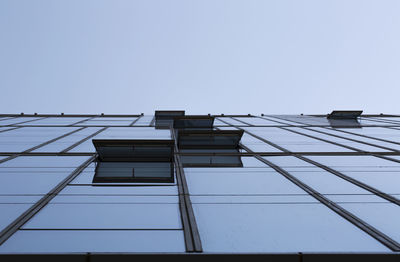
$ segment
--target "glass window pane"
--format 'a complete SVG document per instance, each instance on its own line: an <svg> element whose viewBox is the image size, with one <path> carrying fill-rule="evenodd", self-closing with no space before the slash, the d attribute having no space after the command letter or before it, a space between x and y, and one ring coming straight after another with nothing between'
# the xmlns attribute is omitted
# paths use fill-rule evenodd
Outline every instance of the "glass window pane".
<svg viewBox="0 0 400 262"><path fill-rule="evenodd" d="M317 132L304 129L296 128L287 128L289 129L309 135L322 139L340 144L341 145L352 147L361 150L371 152L385 152L390 151L390 150L377 147L360 143L333 136L320 133Z"/></svg>
<svg viewBox="0 0 400 262"><path fill-rule="evenodd" d="M37 146L42 143L46 142L50 140L58 137L75 130L79 128L76 127L26 127L0 133L0 147L2 152L20 152L31 148Z"/></svg>
<svg viewBox="0 0 400 262"><path fill-rule="evenodd" d="M235 117L235 119L243 121L247 123L247 124L259 126L280 126L285 124L282 124L268 120L263 118L255 117Z"/></svg>
<svg viewBox="0 0 400 262"><path fill-rule="evenodd" d="M182 230L128 230L100 230L61 230L36 230L32 231L20 230L4 243L0 247L0 253L50 253L89 252L161 252L163 253L168 252L174 253L179 252L185 252L184 236Z"/></svg>
<svg viewBox="0 0 400 262"><path fill-rule="evenodd" d="M108 204L104 203L90 204L76 204L72 203L66 204L50 204L46 206L22 227L24 229L182 229L180 217L179 204L162 204L154 203L144 204L114 203Z"/></svg>
<svg viewBox="0 0 400 262"><path fill-rule="evenodd" d="M30 122L33 123L37 120L41 119L43 118L37 117L18 117L16 118L11 118L6 120L0 121L0 125L14 125L27 121L36 120L34 121Z"/></svg>
<svg viewBox="0 0 400 262"><path fill-rule="evenodd" d="M268 168L185 168L186 177L190 193L194 195L205 195L220 194L222 195L231 194L307 194L301 189L282 176L272 169Z"/></svg>
<svg viewBox="0 0 400 262"><path fill-rule="evenodd" d="M149 204L153 203L166 204L179 204L179 200L177 195L68 195L62 194L57 196L50 202L53 204Z"/></svg>
<svg viewBox="0 0 400 262"><path fill-rule="evenodd" d="M170 130L164 130L156 129L152 127L111 127L102 132L94 137L88 140L71 150L70 152L96 152L92 142L93 139L144 139L142 140L151 139L171 139Z"/></svg>
<svg viewBox="0 0 400 262"><path fill-rule="evenodd" d="M349 222L321 204L309 204L193 204L197 223L202 241L204 252L327 252L388 252L387 248Z"/></svg>
<svg viewBox="0 0 400 262"><path fill-rule="evenodd" d="M0 203L0 231L4 229L24 212L33 205L31 204L8 204Z"/></svg>
<svg viewBox="0 0 400 262"><path fill-rule="evenodd" d="M215 119L222 120L219 122L225 122L232 125L239 126L245 126L248 124L245 124L232 118L228 117L219 117Z"/></svg>
<svg viewBox="0 0 400 262"><path fill-rule="evenodd" d="M262 117L271 121L276 121L277 123L280 122L280 123L285 125L300 126L305 125L301 123L297 123L290 120L285 119L281 119L286 117L286 115L269 115Z"/></svg>
<svg viewBox="0 0 400 262"><path fill-rule="evenodd" d="M400 243L400 207L392 203L340 203L339 205L351 212L366 222L384 233L396 241Z"/></svg>
<svg viewBox="0 0 400 262"><path fill-rule="evenodd" d="M260 127L244 127L244 129L269 141L290 151L295 152L351 152L352 150L326 142L288 131L279 128L273 127L264 128Z"/></svg>
<svg viewBox="0 0 400 262"><path fill-rule="evenodd" d="M1 194L46 194L68 176L72 171L89 158L90 157L58 156L21 156L0 164L0 190Z"/></svg>
<svg viewBox="0 0 400 262"><path fill-rule="evenodd" d="M129 186L125 187L117 186L68 186L60 192L60 195L120 195L177 195L178 191L176 186L147 186L141 187Z"/></svg>
<svg viewBox="0 0 400 262"><path fill-rule="evenodd" d="M21 125L21 126L28 125L42 126L47 125L53 125L60 126L71 125L83 120L88 119L87 117L51 117L49 118L43 118L39 120L22 124Z"/></svg>
<svg viewBox="0 0 400 262"><path fill-rule="evenodd" d="M32 152L60 152L65 149L79 141L85 138L101 129L101 127L88 127L70 135L60 139L47 145L46 145L35 150Z"/></svg>
<svg viewBox="0 0 400 262"><path fill-rule="evenodd" d="M246 133L244 133L241 140L241 144L245 145L247 147L254 152L282 152L282 151L254 137Z"/></svg>
<svg viewBox="0 0 400 262"><path fill-rule="evenodd" d="M134 126L149 125L152 121L154 117L155 116L143 116L139 118L139 120L134 123Z"/></svg>
<svg viewBox="0 0 400 262"><path fill-rule="evenodd" d="M360 136L342 132L336 131L338 130L322 128L314 127L312 129L329 133L336 135L365 142L380 146L383 146L392 149L396 150L400 150L400 145L395 144L377 140L376 139L368 138ZM375 149L375 151L385 151L382 149ZM347 129L344 131L348 131Z"/></svg>

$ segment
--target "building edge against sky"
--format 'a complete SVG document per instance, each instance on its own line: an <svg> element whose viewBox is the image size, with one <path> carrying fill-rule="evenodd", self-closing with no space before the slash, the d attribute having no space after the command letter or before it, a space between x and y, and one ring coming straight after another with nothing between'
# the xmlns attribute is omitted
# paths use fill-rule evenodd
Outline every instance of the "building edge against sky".
<svg viewBox="0 0 400 262"><path fill-rule="evenodd" d="M183 110L173 111L159 111L152 115L130 115L0 114L0 256L2 260L29 259L35 256L51 259L101 260L110 256L122 259L135 255L246 255L284 261L313 261L319 259L368 259L394 261L400 259L400 115L363 115L361 111L335 111L329 114L303 115L186 115Z"/></svg>

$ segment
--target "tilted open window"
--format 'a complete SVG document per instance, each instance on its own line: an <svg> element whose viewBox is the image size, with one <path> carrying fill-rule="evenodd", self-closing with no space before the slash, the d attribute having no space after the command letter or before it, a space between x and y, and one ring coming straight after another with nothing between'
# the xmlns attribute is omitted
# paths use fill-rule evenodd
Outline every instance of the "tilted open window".
<svg viewBox="0 0 400 262"><path fill-rule="evenodd" d="M182 164L186 167L241 167L243 166L239 152L239 143L243 134L243 130L188 130L182 129L178 131L178 147L180 153L184 153L181 157Z"/></svg>
<svg viewBox="0 0 400 262"><path fill-rule="evenodd" d="M163 129L167 129L173 126L174 122L174 118L177 117L183 116L185 115L185 111L181 110L170 111L164 110L156 110L155 113L155 124L156 128Z"/></svg>
<svg viewBox="0 0 400 262"><path fill-rule="evenodd" d="M188 116L182 116L174 117L174 121L173 126L176 129L213 129L214 117L208 116L194 115Z"/></svg>
<svg viewBox="0 0 400 262"><path fill-rule="evenodd" d="M361 124L359 123L358 118L362 113L364 111L358 110L353 111L349 110L333 110L329 115L328 113L327 118L332 128L361 128Z"/></svg>
<svg viewBox="0 0 400 262"><path fill-rule="evenodd" d="M357 110L353 111L349 110L334 110L326 117L329 119L356 119L361 115L363 111L361 110Z"/></svg>
<svg viewBox="0 0 400 262"><path fill-rule="evenodd" d="M174 167L173 163L174 155L174 140L92 140L98 154L97 163L93 183L133 183L137 182L144 183L148 182L163 183L174 183Z"/></svg>

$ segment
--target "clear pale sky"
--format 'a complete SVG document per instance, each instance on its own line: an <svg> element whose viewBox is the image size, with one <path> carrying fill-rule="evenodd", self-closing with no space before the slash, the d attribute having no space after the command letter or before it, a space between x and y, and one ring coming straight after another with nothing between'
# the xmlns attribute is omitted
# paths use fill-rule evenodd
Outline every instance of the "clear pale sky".
<svg viewBox="0 0 400 262"><path fill-rule="evenodd" d="M262 0L225 1L217 0L180 1L160 0L123 1L119 0L0 0L0 113L101 113L152 114L155 109L185 109L189 113L256 113L327 113L334 109L362 109L367 113L400 113L400 1L336 0L278 0L274 1Z"/></svg>

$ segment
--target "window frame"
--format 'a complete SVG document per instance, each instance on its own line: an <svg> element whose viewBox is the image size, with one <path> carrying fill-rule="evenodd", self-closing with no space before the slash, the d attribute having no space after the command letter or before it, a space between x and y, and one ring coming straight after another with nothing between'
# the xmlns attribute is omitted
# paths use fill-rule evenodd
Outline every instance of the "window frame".
<svg viewBox="0 0 400 262"><path fill-rule="evenodd" d="M116 139L98 139L100 140L93 139L92 141L96 149L97 154L95 162L96 163L95 172L92 182L93 184L104 183L175 183L174 160L174 152L175 140L134 140L122 139L124 140ZM99 177L99 168L102 168L100 163L108 163L145 163L151 165L151 163L169 163L170 167L168 177L134 177L134 172L132 177ZM105 153L103 149L108 146L113 147L128 147L132 146L134 151L136 145L137 146L156 150L163 147L169 149L169 154L162 153L161 155L151 155L153 154L137 155L133 154L125 157L111 156L106 156L111 152Z"/></svg>

